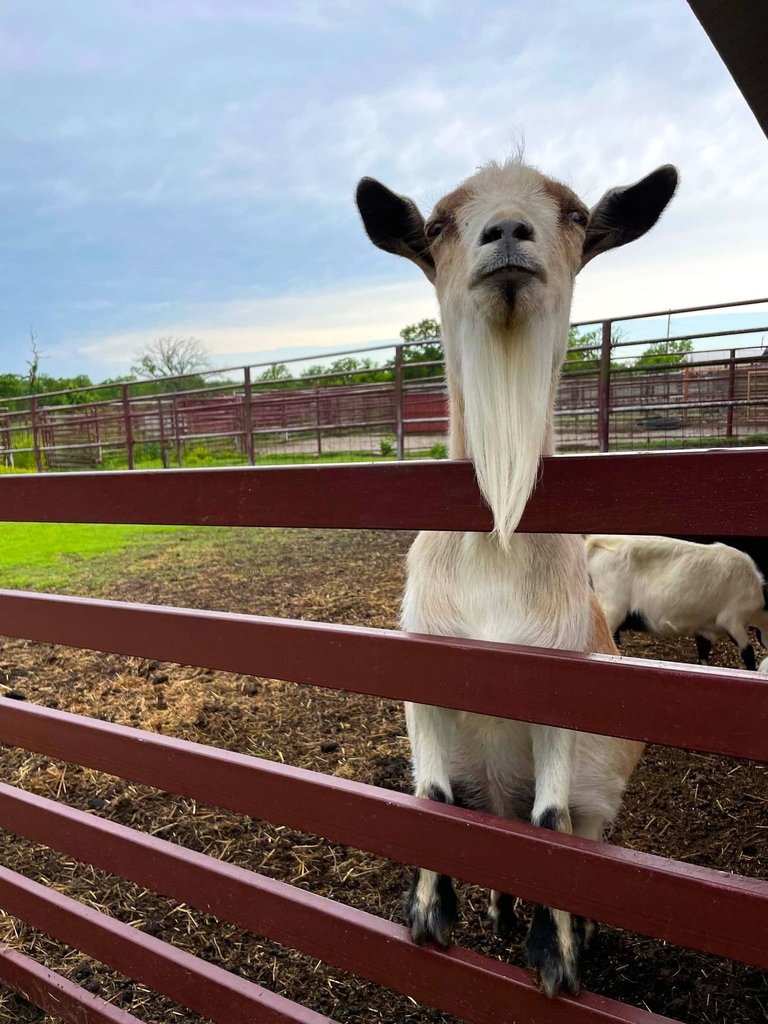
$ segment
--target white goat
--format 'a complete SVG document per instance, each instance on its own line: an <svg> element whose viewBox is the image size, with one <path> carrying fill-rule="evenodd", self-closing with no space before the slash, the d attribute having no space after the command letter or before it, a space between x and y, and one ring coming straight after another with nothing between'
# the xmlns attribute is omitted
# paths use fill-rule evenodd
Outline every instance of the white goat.
<svg viewBox="0 0 768 1024"><path fill-rule="evenodd" d="M761 662L758 668L758 673L768 675L768 656L761 661Z"/></svg>
<svg viewBox="0 0 768 1024"><path fill-rule="evenodd" d="M667 165L633 185L608 191L591 212L571 190L516 159L487 165L438 202L427 223L414 203L367 177L358 184L357 202L369 238L381 249L414 261L435 285L440 306L450 401L450 452L452 459L472 459L480 488L494 516L494 533L421 533L410 550L401 625L411 631L583 651L616 653L605 619L589 587L583 541L577 536L515 534L538 473L541 456L554 452L553 402L568 343L569 316L575 275L595 255L639 238L653 226L676 190L677 172ZM442 802L459 803L554 830L598 840L620 808L624 787L643 749L639 743L414 704L405 706L417 795ZM578 958L589 933L566 913L537 907L526 942L527 955L544 992L578 988ZM448 945L457 913L452 879L421 869L416 872L406 908L414 940ZM497 933L504 934L512 914L512 899L494 892L490 911Z"/></svg>
<svg viewBox="0 0 768 1024"><path fill-rule="evenodd" d="M592 535L587 538L587 563L594 588L618 645L620 632L625 629L645 630L659 636L695 636L699 661L707 664L713 640L728 636L737 646L747 669L756 670L755 653L749 642L748 628L753 625L762 644L761 629L768 629L765 583L753 560L746 554L722 543L703 544L657 536Z"/></svg>

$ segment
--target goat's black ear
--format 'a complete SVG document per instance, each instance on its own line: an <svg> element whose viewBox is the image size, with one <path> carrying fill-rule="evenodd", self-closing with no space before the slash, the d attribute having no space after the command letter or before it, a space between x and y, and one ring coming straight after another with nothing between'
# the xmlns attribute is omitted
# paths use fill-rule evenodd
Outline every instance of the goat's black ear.
<svg viewBox="0 0 768 1024"><path fill-rule="evenodd" d="M673 165L664 165L632 185L610 189L599 201L591 212L583 249L582 267L598 254L626 244L639 238L653 227L674 195L678 184L678 172Z"/></svg>
<svg viewBox="0 0 768 1024"><path fill-rule="evenodd" d="M356 202L367 234L373 244L387 252L410 259L419 266L430 280L434 283L435 273L435 264L430 252L424 229L424 219L413 201L395 193L373 178L363 177L358 184L356 192Z"/></svg>

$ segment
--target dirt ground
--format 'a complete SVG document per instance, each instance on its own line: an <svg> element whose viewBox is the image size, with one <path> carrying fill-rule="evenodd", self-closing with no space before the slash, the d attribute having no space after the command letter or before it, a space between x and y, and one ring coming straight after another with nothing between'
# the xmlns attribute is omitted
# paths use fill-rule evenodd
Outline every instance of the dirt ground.
<svg viewBox="0 0 768 1024"><path fill-rule="evenodd" d="M0 695L82 713L399 790L409 789L408 750L401 707L395 702L307 688L287 683L10 640L0 641ZM198 531L183 533L161 552L125 554L117 581L105 582L103 571L83 576L78 592L116 598L393 628L409 536L402 534L212 530L203 544ZM34 755L3 747L3 780L323 894L384 917L398 919L409 869L344 847ZM418 1024L452 1020L443 1014L170 901L0 831L0 862L186 949L348 1024L372 1021ZM768 801L768 767L650 746L634 778L612 841L635 849L751 876L768 876L766 805ZM583 973L586 988L692 1024L756 1024L768 1020L768 979L763 971L605 927ZM150 1023L197 1021L202 1019L9 918L0 918L0 936ZM510 945L494 938L485 921L485 894L461 885L463 917L456 939L463 945L520 965L527 907ZM623 653L679 661L694 660L694 642L663 642L628 633ZM29 1022L44 1019L38 1010L10 993L0 994L0 1021ZM716 647L712 664L738 666L735 652L726 644Z"/></svg>

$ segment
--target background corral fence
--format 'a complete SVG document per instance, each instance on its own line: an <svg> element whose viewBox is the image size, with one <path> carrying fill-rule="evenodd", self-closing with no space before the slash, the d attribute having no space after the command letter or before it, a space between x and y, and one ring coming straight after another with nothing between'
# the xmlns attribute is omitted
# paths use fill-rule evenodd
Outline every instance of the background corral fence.
<svg viewBox="0 0 768 1024"><path fill-rule="evenodd" d="M677 944L768 968L768 883L605 845L276 763L38 706L1 702L0 742L326 838ZM419 702L738 757L768 760L768 683L756 674L252 616L5 591L0 592L0 630L6 635ZM536 991L527 973L457 946L447 953L412 945L403 927L201 853L0 783L0 827L459 1017L484 1024L540 1021L549 1024L662 1024L667 1018L589 993L547 1000ZM491 524L468 463L417 464L7 476L0 480L1 520L374 529L488 530ZM520 528L528 532L630 532L763 537L767 536L768 450L726 451L549 458ZM0 867L0 906L4 911L220 1024L328 1019L20 874ZM126 1024L135 1018L18 951L1 947L0 980L65 1022Z"/></svg>
<svg viewBox="0 0 768 1024"><path fill-rule="evenodd" d="M146 468L265 463L446 456L447 400L442 359L418 360L420 342L322 355L326 368L312 366L309 357L271 364L212 371L187 377L93 386L66 392L6 399L0 411L0 463L44 470ZM560 451L580 451L768 442L768 299L615 318L595 324L574 324L577 333L557 395L556 420ZM716 322L709 330L695 329L708 314L711 321L731 317L728 328ZM699 348L675 357L674 348L683 339ZM656 363L640 356L650 345L658 349ZM767 312L744 313L744 309L765 306ZM741 345L752 334L759 345Z"/></svg>

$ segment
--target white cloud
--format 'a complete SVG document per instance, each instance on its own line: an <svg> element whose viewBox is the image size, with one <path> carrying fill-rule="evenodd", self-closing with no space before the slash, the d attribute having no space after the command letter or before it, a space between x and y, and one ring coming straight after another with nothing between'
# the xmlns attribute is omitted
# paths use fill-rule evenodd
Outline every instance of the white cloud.
<svg viewBox="0 0 768 1024"><path fill-rule="evenodd" d="M146 329L106 335L75 348L75 354L111 373L127 369L136 351L153 338L165 335L191 335L201 338L211 350L218 365L230 365L267 358L278 349L282 357L291 350L341 350L396 339L402 327L426 317L439 316L434 291L417 270L402 262L402 280L391 284L347 283L342 288L311 293L292 293L261 300L193 307L184 318L170 318L160 305L155 323ZM712 303L735 301L756 297L766 292L763 265L758 255L744 267L723 265L716 277L711 274L711 256L704 250L681 254L673 244L666 252L649 238L596 259L577 280L572 320L585 321Z"/></svg>
<svg viewBox="0 0 768 1024"><path fill-rule="evenodd" d="M314 293L284 295L276 298L194 309L184 320L177 322L158 320L157 325L144 330L104 336L76 349L77 354L98 365L127 367L137 350L151 339L165 335L193 335L202 339L214 355L217 363L239 361L239 357L293 347L339 349L396 339L405 325L436 314L436 301L431 286L414 270L414 280L400 284L349 286L339 290Z"/></svg>

